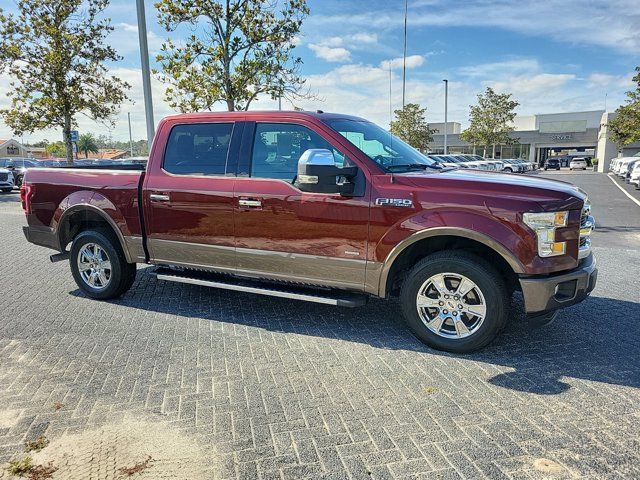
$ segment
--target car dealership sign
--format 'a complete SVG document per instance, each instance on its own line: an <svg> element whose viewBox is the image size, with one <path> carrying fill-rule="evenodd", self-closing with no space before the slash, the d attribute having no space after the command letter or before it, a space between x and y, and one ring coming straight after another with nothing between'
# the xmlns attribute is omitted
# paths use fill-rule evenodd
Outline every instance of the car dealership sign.
<svg viewBox="0 0 640 480"><path fill-rule="evenodd" d="M565 141L570 140L574 137L570 134L555 134L551 136L552 140L559 141Z"/></svg>

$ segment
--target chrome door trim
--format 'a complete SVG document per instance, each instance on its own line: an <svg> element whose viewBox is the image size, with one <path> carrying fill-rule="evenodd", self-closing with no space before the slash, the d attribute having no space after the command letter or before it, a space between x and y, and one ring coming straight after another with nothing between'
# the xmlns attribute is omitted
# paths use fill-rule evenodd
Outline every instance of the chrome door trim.
<svg viewBox="0 0 640 480"><path fill-rule="evenodd" d="M239 206L252 207L261 207L263 203L259 200L253 199L246 199L240 198L238 202Z"/></svg>

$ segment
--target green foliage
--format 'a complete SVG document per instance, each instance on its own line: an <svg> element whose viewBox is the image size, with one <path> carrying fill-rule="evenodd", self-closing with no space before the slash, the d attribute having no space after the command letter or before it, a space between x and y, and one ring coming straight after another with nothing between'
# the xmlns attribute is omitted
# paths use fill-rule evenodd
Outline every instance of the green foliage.
<svg viewBox="0 0 640 480"><path fill-rule="evenodd" d="M425 151L432 140L432 135L435 131L430 129L425 117L426 108L420 108L419 104L410 103L405 105L403 109L398 109L394 111L395 118L390 125L390 132L418 150Z"/></svg>
<svg viewBox="0 0 640 480"><path fill-rule="evenodd" d="M78 139L77 146L79 152L84 152L86 158L88 158L88 153L90 152L94 153L98 153L98 147L97 142L94 136L90 133L87 133L80 135Z"/></svg>
<svg viewBox="0 0 640 480"><path fill-rule="evenodd" d="M225 102L229 111L246 110L259 95L268 95L275 99L281 96L291 99L309 97L308 93L300 92L305 81L297 74L302 60L293 55L295 36L299 33L303 19L310 13L305 0L181 0L159 0L156 4L159 22L169 33L182 26L190 28L192 34L178 44L169 39L163 45L157 59L162 68L159 78L169 85L165 92L167 101L171 106L183 112L205 110L211 110L216 102Z"/></svg>
<svg viewBox="0 0 640 480"><path fill-rule="evenodd" d="M28 474L33 470L34 466L32 457L26 456L21 459L9 461L9 465L7 469L6 469L9 474L17 476L24 476Z"/></svg>
<svg viewBox="0 0 640 480"><path fill-rule="evenodd" d="M0 9L0 71L6 71L12 79L10 93L11 107L0 111L6 124L18 135L52 127L62 127L67 160L72 162L71 128L76 125L75 116L81 113L95 120L113 123L110 119L118 111L118 107L126 98L125 90L130 86L116 77L107 75L106 61L116 61L120 58L112 47L105 44L106 37L113 29L109 19L99 19L108 4L108 0L17 0L17 14L7 14Z"/></svg>
<svg viewBox="0 0 640 480"><path fill-rule="evenodd" d="M61 158L66 156L66 147L65 143L61 141L49 143L45 146L45 151L52 156L57 158Z"/></svg>
<svg viewBox="0 0 640 480"><path fill-rule="evenodd" d="M129 141L120 141L111 139L106 135L102 134L97 136L96 141L99 149L111 149L128 150L130 147ZM133 149L132 156L145 156L149 154L148 142L145 138L141 140L133 141Z"/></svg>
<svg viewBox="0 0 640 480"><path fill-rule="evenodd" d="M616 111L616 117L609 122L608 126L612 133L611 138L621 146L640 141L640 66L636 68L636 75L632 78L636 85L635 89L627 92L627 99L626 104L619 107Z"/></svg>
<svg viewBox="0 0 640 480"><path fill-rule="evenodd" d="M485 91L477 96L478 101L476 105L470 107L470 126L460 136L461 140L484 147L494 146L498 144L510 144L517 143L516 139L511 138L509 134L514 130L512 123L516 115L514 110L520 103L512 99L512 95L507 93L497 95L492 88L488 87Z"/></svg>

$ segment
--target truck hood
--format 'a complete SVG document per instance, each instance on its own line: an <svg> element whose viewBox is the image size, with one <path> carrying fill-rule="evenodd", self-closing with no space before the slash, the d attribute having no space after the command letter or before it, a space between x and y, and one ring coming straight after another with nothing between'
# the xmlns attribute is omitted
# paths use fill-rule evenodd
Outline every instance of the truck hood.
<svg viewBox="0 0 640 480"><path fill-rule="evenodd" d="M459 169L437 173L427 172L408 172L396 176L397 180L410 183L416 187L429 189L442 188L481 195L491 198L509 199L528 202L535 202L543 211L555 211L563 209L580 209L587 197L586 193L571 183L526 175L505 174L481 171Z"/></svg>

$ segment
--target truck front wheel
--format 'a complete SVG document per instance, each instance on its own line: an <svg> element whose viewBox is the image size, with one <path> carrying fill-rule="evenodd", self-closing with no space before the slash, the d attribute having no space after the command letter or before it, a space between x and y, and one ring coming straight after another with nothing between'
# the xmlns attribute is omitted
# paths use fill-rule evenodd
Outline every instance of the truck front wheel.
<svg viewBox="0 0 640 480"><path fill-rule="evenodd" d="M110 232L99 230L90 230L79 233L73 241L70 254L70 265L74 279L81 290L88 296L95 299L104 300L115 298L126 292L132 285L135 279L136 271L136 265L127 262L123 251L119 243Z"/></svg>
<svg viewBox="0 0 640 480"><path fill-rule="evenodd" d="M453 251L436 252L425 258L412 268L403 285L400 296L403 313L408 326L420 340L436 349L459 353L468 353L481 348L491 342L506 323L508 312L508 291L503 278L493 267L478 256L462 251Z"/></svg>

